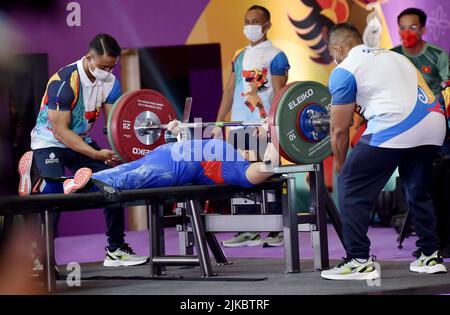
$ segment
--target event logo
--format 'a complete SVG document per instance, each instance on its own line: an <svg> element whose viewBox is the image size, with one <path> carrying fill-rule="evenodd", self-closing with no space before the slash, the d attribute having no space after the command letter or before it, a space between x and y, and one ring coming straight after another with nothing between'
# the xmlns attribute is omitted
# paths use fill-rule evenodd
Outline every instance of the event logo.
<svg viewBox="0 0 450 315"><path fill-rule="evenodd" d="M247 85L249 90L247 92L240 94L244 97L246 97L245 104L249 109L252 114L257 107L259 111L260 118L266 118L267 114L262 101L258 94L267 90L269 88L265 85L268 83L267 75L268 71L267 67L262 69L246 70L242 70L242 75Z"/></svg>
<svg viewBox="0 0 450 315"><path fill-rule="evenodd" d="M290 21L295 28L297 35L303 40L308 42L308 46L312 51L313 55L310 57L314 62L322 64L330 64L333 60L328 51L327 46L328 32L335 24L347 21L349 14L349 7L346 0L299 0L305 5L311 8L309 15L302 19L296 20L289 16Z"/></svg>
<svg viewBox="0 0 450 315"><path fill-rule="evenodd" d="M302 40L306 42L312 53L311 59L317 63L327 65L333 62L333 60L329 54L327 46L328 36L329 31L335 24L346 22L349 18L350 12L349 5L347 0L300 0L302 3L310 8L310 13L304 18L297 20L293 18L289 14L289 18L297 34ZM357 5L365 9L367 8L368 4L385 2L387 0L351 0Z"/></svg>

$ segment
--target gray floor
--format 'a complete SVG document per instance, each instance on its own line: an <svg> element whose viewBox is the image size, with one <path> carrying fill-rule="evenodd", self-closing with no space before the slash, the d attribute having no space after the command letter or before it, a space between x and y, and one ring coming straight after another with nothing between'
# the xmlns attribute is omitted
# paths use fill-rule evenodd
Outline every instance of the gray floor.
<svg viewBox="0 0 450 315"><path fill-rule="evenodd" d="M126 280L120 279L110 280L82 280L80 287L68 287L65 280L58 280L58 293L63 294L150 294L173 295L289 295L354 294L450 294L450 274L432 275L426 275L413 273L408 270L409 262L380 262L382 277L380 282L352 281L333 281L323 280L318 272L313 272L312 261L302 260L302 272L294 274L283 274L283 261L274 259L235 259L233 265L223 266L214 266L214 271L218 273L222 280L200 280L198 267L189 269L179 269L175 267L169 267L166 273L170 276L183 276L185 280ZM81 264L81 274L83 278L96 276L135 277L146 277L149 273L149 265L135 267L119 268L105 268L99 264ZM227 278L268 278L261 281L223 281ZM61 273L65 273L65 266L60 266ZM450 265L446 264L449 270Z"/></svg>

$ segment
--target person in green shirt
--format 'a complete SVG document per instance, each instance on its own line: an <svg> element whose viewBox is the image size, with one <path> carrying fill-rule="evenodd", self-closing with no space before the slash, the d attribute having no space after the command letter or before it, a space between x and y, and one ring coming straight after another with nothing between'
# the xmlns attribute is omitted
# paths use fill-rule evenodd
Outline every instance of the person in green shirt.
<svg viewBox="0 0 450 315"><path fill-rule="evenodd" d="M428 43L421 38L426 32L426 25L427 15L422 10L415 8L408 8L401 12L398 17L398 22L399 32L401 39L401 45L395 46L392 50L405 56L412 62L421 73L432 91L440 101L443 108L445 101L442 93L449 78L449 58L447 52L443 49ZM430 190L435 208L437 221L437 231L440 242L440 252L443 257L450 258L450 199L447 192L448 183L450 183L450 139L447 137L441 150L440 155L441 157L436 160L433 168L432 181L432 186ZM412 255L417 257L421 254L416 250ZM448 111L447 112L448 125L450 126Z"/></svg>
<svg viewBox="0 0 450 315"><path fill-rule="evenodd" d="M402 44L397 46L391 50L406 56L416 67L422 74L427 83L435 95L442 92L442 83L449 79L449 58L447 52L443 49L426 42L422 38L426 31L426 24L427 16L424 11L416 8L408 8L401 12L398 17L398 22L399 32Z"/></svg>

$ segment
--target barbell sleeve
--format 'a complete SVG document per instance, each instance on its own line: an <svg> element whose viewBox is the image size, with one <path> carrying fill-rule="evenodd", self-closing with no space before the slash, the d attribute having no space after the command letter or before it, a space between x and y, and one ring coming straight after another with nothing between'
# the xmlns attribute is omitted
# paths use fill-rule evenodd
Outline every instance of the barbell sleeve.
<svg viewBox="0 0 450 315"><path fill-rule="evenodd" d="M260 121L227 121L229 122L221 121L214 122L200 122L184 123L180 123L178 127L181 128L198 128L211 126L224 127L252 126L259 127L263 126L268 123L263 123ZM312 124L316 127L328 127L330 123L330 116L322 116L312 120ZM135 127L135 130L139 130L146 129L144 130L159 129L168 129L168 124L160 124L158 125L153 125L147 126Z"/></svg>

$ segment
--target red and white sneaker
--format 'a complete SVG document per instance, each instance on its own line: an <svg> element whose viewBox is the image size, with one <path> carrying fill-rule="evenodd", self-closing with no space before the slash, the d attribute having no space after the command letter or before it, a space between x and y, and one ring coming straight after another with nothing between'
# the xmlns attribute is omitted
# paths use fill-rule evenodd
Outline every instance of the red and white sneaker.
<svg viewBox="0 0 450 315"><path fill-rule="evenodd" d="M73 178L74 179L69 179L65 180L63 184L64 194L68 194L76 192L78 190L83 188L89 181L92 175L92 170L89 168L80 168L75 174Z"/></svg>
<svg viewBox="0 0 450 315"><path fill-rule="evenodd" d="M18 189L18 192L20 196L25 196L30 194L31 192L32 187L31 176L31 170L33 158L33 152L31 151L27 151L20 159L18 165L18 170L20 178Z"/></svg>

